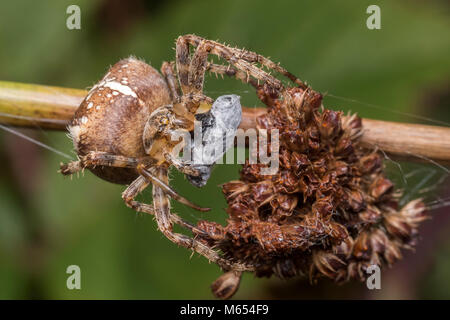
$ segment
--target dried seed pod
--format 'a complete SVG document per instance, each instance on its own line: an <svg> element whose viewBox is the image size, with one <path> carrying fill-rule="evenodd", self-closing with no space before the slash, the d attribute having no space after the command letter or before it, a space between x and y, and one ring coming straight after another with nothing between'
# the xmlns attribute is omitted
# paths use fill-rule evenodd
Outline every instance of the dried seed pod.
<svg viewBox="0 0 450 320"><path fill-rule="evenodd" d="M403 217L398 213L393 213L385 216L384 221L384 225L388 233L396 237L403 238L401 237L407 238L411 235L412 229L411 225L407 223Z"/></svg>
<svg viewBox="0 0 450 320"><path fill-rule="evenodd" d="M378 170L382 167L382 160L381 156L377 153L372 153L372 154L362 157L359 162L360 162L360 169L364 174L368 174L374 172Z"/></svg>
<svg viewBox="0 0 450 320"><path fill-rule="evenodd" d="M223 299L227 299L234 295L237 290L238 290L240 282L241 277L241 273L239 272L230 271L230 272L225 273L215 280L211 286L212 291L214 295L218 298Z"/></svg>
<svg viewBox="0 0 450 320"><path fill-rule="evenodd" d="M334 254L330 252L322 251L314 251L312 255L312 262L310 272L310 278L314 280L314 272L319 272L323 275L331 279L335 278L336 272L341 268L345 267L346 263Z"/></svg>
<svg viewBox="0 0 450 320"><path fill-rule="evenodd" d="M370 188L371 188L370 195L374 198L378 200L379 198L393 188L393 183L389 180L381 176L379 176L373 183Z"/></svg>
<svg viewBox="0 0 450 320"><path fill-rule="evenodd" d="M325 110L321 115L320 119L318 120L319 124L318 127L321 134L322 138L328 139L332 139L340 132L341 128L341 113L330 110Z"/></svg>
<svg viewBox="0 0 450 320"><path fill-rule="evenodd" d="M363 192L358 190L350 190L348 189L345 191L347 196L346 198L346 202L348 203L349 208L355 212L359 212L365 208L365 202Z"/></svg>
<svg viewBox="0 0 450 320"><path fill-rule="evenodd" d="M363 211L358 214L359 218L363 223L372 224L379 222L382 216L382 214L380 210L376 207L372 206L367 208Z"/></svg>

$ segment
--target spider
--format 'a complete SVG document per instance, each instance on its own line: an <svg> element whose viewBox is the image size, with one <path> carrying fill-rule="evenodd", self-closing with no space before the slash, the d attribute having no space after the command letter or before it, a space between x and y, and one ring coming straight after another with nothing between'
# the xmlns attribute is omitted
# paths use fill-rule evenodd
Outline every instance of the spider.
<svg viewBox="0 0 450 320"><path fill-rule="evenodd" d="M86 168L102 179L115 183L129 185L121 195L126 205L136 211L154 215L159 229L167 238L178 245L191 249L220 266L223 270L236 272L253 271L255 267L225 259L211 246L188 236L173 231L173 225L178 224L197 234L209 234L170 212L170 198L201 211L210 210L196 205L174 191L168 184L168 169L172 166L194 180L203 174L199 167L179 160L171 153L176 143L170 139L171 135L176 129L193 130L197 112L200 106L213 104L213 99L203 94L204 77L207 71L236 78L257 88L268 88L276 93L284 90L283 83L261 68L271 69L285 76L302 88L308 88L298 78L270 60L256 53L231 47L193 35L183 35L176 40L176 62L163 62L161 69L162 75L151 66L133 57L122 60L112 66L102 80L92 88L77 110L68 127L79 160L61 165L61 174L70 175ZM134 198L150 184L152 184L153 205L138 202ZM226 61L224 65L213 63L208 60L209 55L214 55ZM195 48L195 52L190 53L191 47Z"/></svg>

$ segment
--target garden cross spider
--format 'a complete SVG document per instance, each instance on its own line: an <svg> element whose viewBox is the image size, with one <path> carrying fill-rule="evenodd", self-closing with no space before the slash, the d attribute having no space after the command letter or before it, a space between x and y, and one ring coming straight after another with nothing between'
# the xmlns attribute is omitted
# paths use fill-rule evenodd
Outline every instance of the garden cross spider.
<svg viewBox="0 0 450 320"><path fill-rule="evenodd" d="M139 212L153 214L160 230L167 238L179 245L191 249L217 264L226 271L231 270L237 272L254 270L254 266L228 261L211 247L204 243L182 234L173 232L173 223L178 224L198 234L208 234L170 212L170 198L201 211L210 210L198 206L177 194L168 184L168 170L171 165L191 178L201 174L195 165L188 165L171 156L171 151L177 142L171 141L171 133L180 128L190 131L194 128L195 114L201 104L211 105L214 101L203 93L204 76L206 71L234 77L257 88L269 88L275 92L285 91L281 82L262 69L263 66L287 77L303 89L307 88L300 80L277 64L262 56L252 52L231 47L193 35L179 36L176 42L176 75L173 68L173 63L164 62L161 68L162 76L151 66L132 57L120 61L111 67L103 79L92 88L77 110L68 128L76 150L79 160L61 165L61 174L69 175L87 168L101 178L111 182L129 185L122 195L126 205ZM133 199L151 183L153 187L153 205L144 204ZM228 65L221 65L207 61L210 54L215 55L227 61ZM194 54L189 53L191 46L196 48Z"/></svg>

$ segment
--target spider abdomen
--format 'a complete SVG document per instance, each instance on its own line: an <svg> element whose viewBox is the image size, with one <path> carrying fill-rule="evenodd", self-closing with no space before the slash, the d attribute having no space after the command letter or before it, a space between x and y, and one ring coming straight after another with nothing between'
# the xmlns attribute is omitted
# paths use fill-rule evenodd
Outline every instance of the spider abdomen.
<svg viewBox="0 0 450 320"><path fill-rule="evenodd" d="M83 156L92 151L99 151L111 154L132 157L141 157L146 155L142 141L142 135L146 121L153 110L163 105L170 104L171 100L169 90L165 81L161 74L151 66L140 60L131 57L122 60L112 66L102 80L95 85L80 105L70 123L68 128L78 155ZM137 177L135 169L106 167L100 166L90 170L101 178L114 183L127 184Z"/></svg>

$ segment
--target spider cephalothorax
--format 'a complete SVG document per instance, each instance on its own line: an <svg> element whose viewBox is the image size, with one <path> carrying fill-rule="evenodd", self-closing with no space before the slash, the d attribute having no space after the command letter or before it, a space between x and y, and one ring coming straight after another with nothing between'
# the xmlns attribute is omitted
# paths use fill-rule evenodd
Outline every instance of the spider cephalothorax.
<svg viewBox="0 0 450 320"><path fill-rule="evenodd" d="M198 228L203 231L197 235L204 242L221 250L228 260L254 266L256 276L276 276L286 278L307 274L314 280L320 277L327 277L339 282L355 279L363 280L369 275L366 271L370 265L391 264L401 257L400 248L411 248L414 243L418 225L426 218L424 214L425 206L420 200L411 201L402 208L398 207L398 196L390 180L384 176L382 155L377 150L364 148L359 142L362 130L361 120L355 115L344 116L339 112L321 108L321 95L309 88L298 87L277 91L269 86L259 86L258 95L268 106L268 112L258 117L256 121L258 128L268 130L278 129L280 138L279 159L279 169L277 173L269 176L261 174L264 165L246 162L241 171L241 179L224 184L222 188L228 203L227 212L229 216L227 226L207 221L199 221ZM230 271L219 278L213 285L213 291L218 297L229 298L237 290L241 273Z"/></svg>

